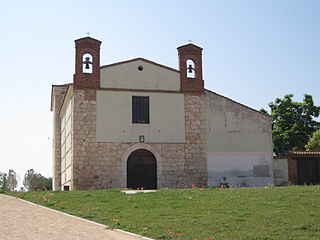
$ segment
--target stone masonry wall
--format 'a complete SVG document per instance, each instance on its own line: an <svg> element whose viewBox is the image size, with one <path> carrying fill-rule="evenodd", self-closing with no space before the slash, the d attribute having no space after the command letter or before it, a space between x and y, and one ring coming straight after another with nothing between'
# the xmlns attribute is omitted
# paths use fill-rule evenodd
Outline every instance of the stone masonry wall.
<svg viewBox="0 0 320 240"><path fill-rule="evenodd" d="M158 188L168 187L175 188L182 188L189 187L193 184L200 185L207 183L207 173L205 119L205 113L204 98L203 94L185 94L185 107L186 143L114 143L96 142L96 102L95 98L96 90L90 89L75 89L74 93L73 146L73 179L71 189L99 189L121 187L127 187L126 177L127 173L126 169L127 159L131 152L137 149L146 149L152 152L155 156L157 160L157 182Z"/></svg>
<svg viewBox="0 0 320 240"><path fill-rule="evenodd" d="M185 94L185 110L186 132L185 157L186 161L185 166L185 181L191 184L202 184L207 185L207 147L205 113L205 99L203 94Z"/></svg>

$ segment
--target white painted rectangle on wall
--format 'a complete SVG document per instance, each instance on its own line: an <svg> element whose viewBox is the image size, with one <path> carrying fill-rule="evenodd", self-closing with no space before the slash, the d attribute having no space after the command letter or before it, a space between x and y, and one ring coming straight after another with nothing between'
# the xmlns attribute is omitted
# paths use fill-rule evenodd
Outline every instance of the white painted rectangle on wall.
<svg viewBox="0 0 320 240"><path fill-rule="evenodd" d="M72 138L71 140L71 135L70 133L67 137L66 142L66 152L70 150L68 149L71 149L71 145L72 143L71 142Z"/></svg>
<svg viewBox="0 0 320 240"><path fill-rule="evenodd" d="M66 121L65 116L65 114L63 114L63 116L61 118L61 132L64 130Z"/></svg>
<svg viewBox="0 0 320 240"><path fill-rule="evenodd" d="M69 167L71 164L71 158L72 156L71 151L72 153L71 149L67 152L66 157L66 167Z"/></svg>
<svg viewBox="0 0 320 240"><path fill-rule="evenodd" d="M66 114L65 112L66 117L66 121L70 118L71 114L71 107L72 109L71 105L72 107L71 100L69 100L68 103L66 110Z"/></svg>
<svg viewBox="0 0 320 240"><path fill-rule="evenodd" d="M71 167L68 167L65 172L66 176L66 182L70 181L71 179Z"/></svg>
<svg viewBox="0 0 320 240"><path fill-rule="evenodd" d="M65 175L65 171L61 173L61 184L63 185L66 181Z"/></svg>
<svg viewBox="0 0 320 240"><path fill-rule="evenodd" d="M66 164L65 166L66 161L64 156L61 160L61 172L63 172L64 171L66 167L65 168Z"/></svg>
<svg viewBox="0 0 320 240"><path fill-rule="evenodd" d="M145 142L160 142L183 143L185 142L185 126L184 103L184 94L141 92L131 92L109 91L97 91L97 142L138 142L140 134L144 136ZM149 96L150 118L150 123L146 124L132 123L132 96Z"/></svg>
<svg viewBox="0 0 320 240"><path fill-rule="evenodd" d="M61 134L61 145L65 144L65 142L66 134L65 129L64 129Z"/></svg>
<svg viewBox="0 0 320 240"><path fill-rule="evenodd" d="M66 135L70 134L71 132L71 124L72 122L70 117L66 123L65 132L66 130Z"/></svg>

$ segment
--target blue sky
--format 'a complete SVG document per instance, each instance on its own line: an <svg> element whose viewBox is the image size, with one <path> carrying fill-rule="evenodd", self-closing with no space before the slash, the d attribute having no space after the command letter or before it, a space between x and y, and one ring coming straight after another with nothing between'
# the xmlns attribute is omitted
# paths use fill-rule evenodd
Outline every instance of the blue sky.
<svg viewBox="0 0 320 240"><path fill-rule="evenodd" d="M294 94L297 101L301 101L305 93L313 95L316 104L320 106L320 13L320 1L314 0L297 1L293 0L238 0L218 1L214 0L192 1L186 0L138 1L120 0L96 1L72 0L64 1L16 0L8 1L0 0L1 58L0 56L1 84L0 106L2 114L0 119L1 145L0 171L6 171L10 168L16 169L22 179L26 170L32 168L46 176L51 176L52 115L49 110L51 85L71 82L74 71L74 40L85 36L88 31L92 37L102 40L101 55L101 64L108 64L133 58L142 57L177 69L178 61L176 48L191 41L203 48L203 71L206 88L256 109L263 107L268 110L268 103L289 93Z"/></svg>

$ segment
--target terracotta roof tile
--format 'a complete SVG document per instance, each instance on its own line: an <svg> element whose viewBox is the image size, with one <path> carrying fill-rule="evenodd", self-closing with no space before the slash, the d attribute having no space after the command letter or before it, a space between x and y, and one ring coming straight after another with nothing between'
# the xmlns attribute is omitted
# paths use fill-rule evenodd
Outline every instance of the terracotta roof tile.
<svg viewBox="0 0 320 240"><path fill-rule="evenodd" d="M305 157L320 157L320 152L314 151L290 151L289 154L290 156L295 157L300 157L298 156Z"/></svg>

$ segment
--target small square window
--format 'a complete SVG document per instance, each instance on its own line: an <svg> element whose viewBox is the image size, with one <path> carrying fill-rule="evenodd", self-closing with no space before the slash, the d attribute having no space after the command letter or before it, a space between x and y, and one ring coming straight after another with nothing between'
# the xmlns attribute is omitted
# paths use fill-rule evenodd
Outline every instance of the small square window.
<svg viewBox="0 0 320 240"><path fill-rule="evenodd" d="M136 96L132 96L132 123L139 123L148 124L150 123L149 118L149 97Z"/></svg>

